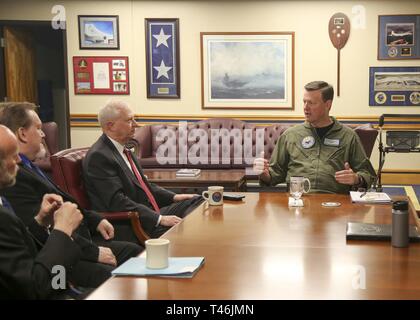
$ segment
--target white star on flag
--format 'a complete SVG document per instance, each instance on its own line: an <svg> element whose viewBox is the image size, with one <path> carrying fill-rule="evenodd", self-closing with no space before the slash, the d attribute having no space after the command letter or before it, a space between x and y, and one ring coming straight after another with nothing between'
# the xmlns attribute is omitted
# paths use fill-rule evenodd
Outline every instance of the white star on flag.
<svg viewBox="0 0 420 320"><path fill-rule="evenodd" d="M155 65L153 68L158 71L158 75L157 75L156 79L158 79L162 76L166 77L169 81L168 71L172 69L172 67L167 67L162 59L160 66L156 67Z"/></svg>
<svg viewBox="0 0 420 320"><path fill-rule="evenodd" d="M153 35L153 37L157 40L156 47L158 47L162 44L168 47L167 39L171 37L171 35L165 35L162 27L158 35Z"/></svg>

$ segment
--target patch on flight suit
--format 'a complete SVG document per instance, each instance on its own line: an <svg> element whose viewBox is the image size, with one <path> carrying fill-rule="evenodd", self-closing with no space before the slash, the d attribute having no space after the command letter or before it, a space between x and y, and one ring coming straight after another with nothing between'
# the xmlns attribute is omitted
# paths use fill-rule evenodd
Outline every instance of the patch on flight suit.
<svg viewBox="0 0 420 320"><path fill-rule="evenodd" d="M315 138L312 136L307 136L303 138L301 143L302 147L306 149L310 148L314 145L315 141Z"/></svg>
<svg viewBox="0 0 420 320"><path fill-rule="evenodd" d="M340 144L340 140L338 139L331 139L325 138L324 140L324 144L328 146L334 146L338 147Z"/></svg>

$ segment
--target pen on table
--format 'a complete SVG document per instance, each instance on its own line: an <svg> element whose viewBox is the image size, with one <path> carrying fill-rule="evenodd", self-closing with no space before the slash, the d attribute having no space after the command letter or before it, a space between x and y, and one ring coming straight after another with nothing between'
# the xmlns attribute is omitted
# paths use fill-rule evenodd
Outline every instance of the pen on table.
<svg viewBox="0 0 420 320"><path fill-rule="evenodd" d="M363 197L367 194L367 190L363 192L360 196L361 199Z"/></svg>

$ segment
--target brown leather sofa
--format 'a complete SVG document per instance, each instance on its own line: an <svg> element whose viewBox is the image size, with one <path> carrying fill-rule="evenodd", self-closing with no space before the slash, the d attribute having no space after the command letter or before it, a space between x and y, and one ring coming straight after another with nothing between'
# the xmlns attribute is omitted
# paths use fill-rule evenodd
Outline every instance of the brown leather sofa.
<svg viewBox="0 0 420 320"><path fill-rule="evenodd" d="M259 126L235 119L225 118L214 118L196 122L186 123L179 125L163 124L147 125L137 128L134 138L131 143L136 150L143 168L180 168L223 169L235 169L251 167L253 159L256 155L256 143L264 143L264 157L269 159L281 134L288 128L296 124L282 123L266 126ZM358 126L351 126L359 136L368 157L370 157L378 132L368 124ZM193 144L197 144L202 140L208 143L206 157L197 163L190 161L190 157L180 157L179 144L183 145L185 150L190 150ZM167 152L162 152L163 157L157 157L159 147ZM235 156L235 147L242 150L239 156ZM211 137L220 133L219 139ZM226 152L223 159L222 151ZM187 141L187 134L190 140L194 141ZM168 149L172 148L172 154ZM179 159L185 159L184 163ZM168 147L162 148L163 144ZM216 149L220 150L216 154ZM214 159L212 160L212 150ZM215 145L210 144L214 141Z"/></svg>

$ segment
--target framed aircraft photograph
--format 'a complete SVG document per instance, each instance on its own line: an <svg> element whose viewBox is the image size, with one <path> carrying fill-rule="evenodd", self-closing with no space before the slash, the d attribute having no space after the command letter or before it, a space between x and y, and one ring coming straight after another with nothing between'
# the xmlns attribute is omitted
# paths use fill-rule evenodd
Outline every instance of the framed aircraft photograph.
<svg viewBox="0 0 420 320"><path fill-rule="evenodd" d="M79 37L79 47L81 50L86 49L110 49L119 50L119 36L118 15L108 16L78 15Z"/></svg>
<svg viewBox="0 0 420 320"><path fill-rule="evenodd" d="M420 67L370 67L369 92L369 106L420 106Z"/></svg>
<svg viewBox="0 0 420 320"><path fill-rule="evenodd" d="M378 60L395 60L420 59L420 15L380 15L378 19Z"/></svg>

